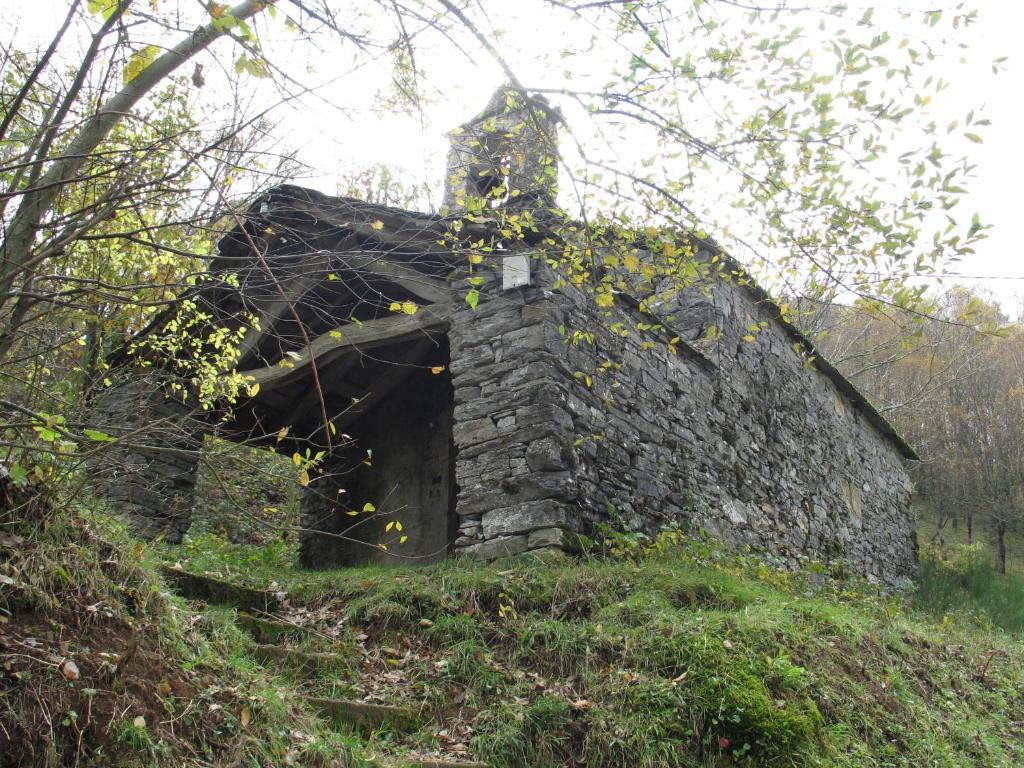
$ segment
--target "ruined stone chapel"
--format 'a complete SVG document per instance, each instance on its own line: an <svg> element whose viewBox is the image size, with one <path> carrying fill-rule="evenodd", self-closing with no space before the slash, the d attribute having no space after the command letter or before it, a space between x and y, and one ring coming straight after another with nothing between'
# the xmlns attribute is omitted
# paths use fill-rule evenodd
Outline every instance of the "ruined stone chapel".
<svg viewBox="0 0 1024 768"><path fill-rule="evenodd" d="M124 441L110 451L102 488L142 535L178 541L188 528L202 431L259 443L289 455L325 452L312 469L301 503L301 560L312 567L380 561L420 562L461 553L486 558L547 548L572 549L601 522L651 534L673 524L794 563L801 558L841 559L857 571L891 582L910 573L916 560L905 462L915 454L872 405L826 360L738 265L708 240L680 233L697 263L713 266L663 301L644 300L644 287L611 290L601 303L580 280L566 279L557 262L567 238L586 236L585 227L566 228L555 207L555 137L560 117L542 100L508 89L499 91L483 113L453 133L442 216L412 212L286 185L262 194L220 244L211 269L216 278L189 298L216 322L241 335L236 366L254 392L227 415L199 413L168 392L152 369L119 381L99 399L113 434L130 434L147 425L167 425L160 451ZM631 254L642 262L649 244L637 240Z"/></svg>

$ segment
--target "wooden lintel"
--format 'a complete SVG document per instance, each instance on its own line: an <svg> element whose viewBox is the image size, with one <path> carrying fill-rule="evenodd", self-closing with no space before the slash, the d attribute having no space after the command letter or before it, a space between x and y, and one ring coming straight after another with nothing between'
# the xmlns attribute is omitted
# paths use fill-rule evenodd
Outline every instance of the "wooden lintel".
<svg viewBox="0 0 1024 768"><path fill-rule="evenodd" d="M442 333L448 329L449 311L447 305L429 305L420 308L414 315L400 314L380 319L367 321L357 324L353 322L319 336L306 348L282 359L278 364L238 372L249 381L258 384L263 388L271 388L295 377L302 376L313 358L319 367L347 351L362 351L385 345L397 343L433 333Z"/></svg>

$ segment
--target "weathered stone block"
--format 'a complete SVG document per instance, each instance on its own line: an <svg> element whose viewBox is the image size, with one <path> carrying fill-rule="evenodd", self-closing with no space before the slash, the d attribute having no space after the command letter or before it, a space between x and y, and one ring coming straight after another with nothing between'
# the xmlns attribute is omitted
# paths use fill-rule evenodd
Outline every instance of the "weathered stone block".
<svg viewBox="0 0 1024 768"><path fill-rule="evenodd" d="M546 437L533 442L526 448L526 461L532 471L558 471L568 469L568 463L565 458L565 451L558 441L550 437Z"/></svg>
<svg viewBox="0 0 1024 768"><path fill-rule="evenodd" d="M482 521L484 539L503 535L528 532L536 529L569 525L569 517L564 505L549 499L545 499L502 508L494 509L483 514Z"/></svg>
<svg viewBox="0 0 1024 768"><path fill-rule="evenodd" d="M519 554L525 552L529 547L527 535L516 535L512 536L504 536L484 541L464 548L460 552L482 559L493 559L505 556Z"/></svg>

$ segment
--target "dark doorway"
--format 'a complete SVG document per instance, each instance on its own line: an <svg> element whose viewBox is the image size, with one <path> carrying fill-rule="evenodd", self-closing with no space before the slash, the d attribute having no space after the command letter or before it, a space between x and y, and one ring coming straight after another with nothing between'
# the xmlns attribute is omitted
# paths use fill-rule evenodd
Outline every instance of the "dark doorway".
<svg viewBox="0 0 1024 768"><path fill-rule="evenodd" d="M318 568L379 562L412 564L446 558L456 533L453 428L453 392L448 366L447 337L418 360L391 364L403 369L391 371L392 381L385 395L377 397L344 429L354 443L309 484L303 499L303 527L335 535L310 532L302 534L301 559L304 566Z"/></svg>

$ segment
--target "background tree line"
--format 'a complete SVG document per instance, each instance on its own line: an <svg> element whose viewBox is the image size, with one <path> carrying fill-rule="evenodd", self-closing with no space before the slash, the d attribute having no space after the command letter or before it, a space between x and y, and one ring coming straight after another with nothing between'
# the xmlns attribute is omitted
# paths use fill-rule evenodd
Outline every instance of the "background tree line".
<svg viewBox="0 0 1024 768"><path fill-rule="evenodd" d="M954 285L931 297L928 312L912 313L872 303L846 306L805 301L801 305L806 325L817 329L821 350L870 398L917 450L922 460L913 467L919 511L924 517L920 532L925 541L944 540L953 529L966 528L966 541L990 540L997 570L1006 573L1008 532L1020 531L1024 518L1024 325L1010 320L996 303L977 290Z"/></svg>

